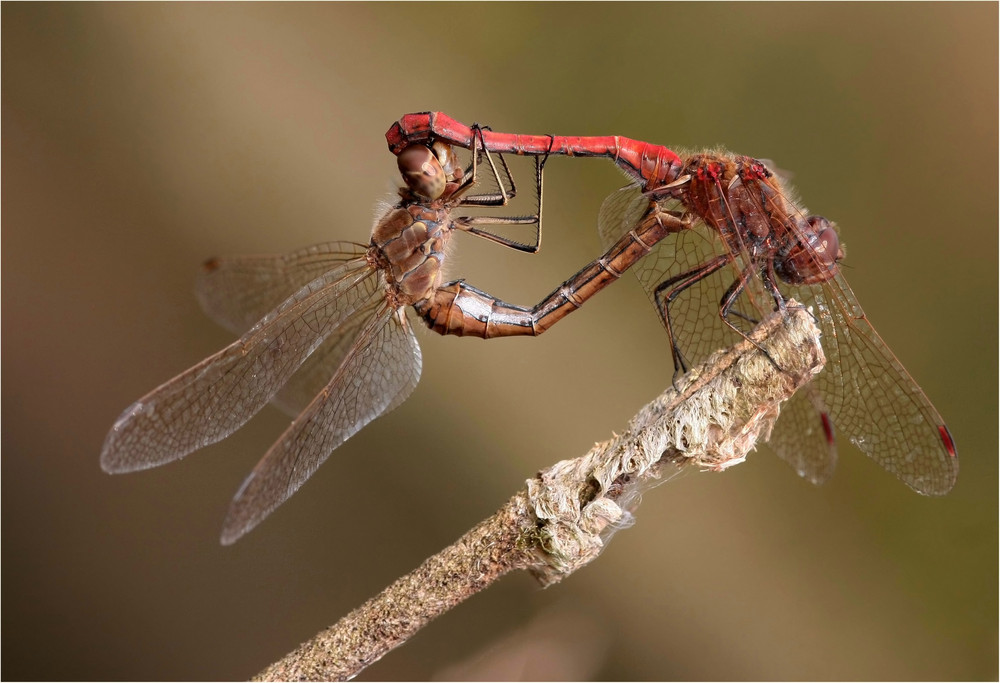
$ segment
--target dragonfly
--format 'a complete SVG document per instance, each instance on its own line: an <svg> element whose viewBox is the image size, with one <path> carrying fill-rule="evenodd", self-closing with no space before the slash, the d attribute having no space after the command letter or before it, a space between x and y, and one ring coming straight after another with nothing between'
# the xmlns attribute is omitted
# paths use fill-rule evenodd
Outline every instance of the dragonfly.
<svg viewBox="0 0 1000 683"><path fill-rule="evenodd" d="M535 156L537 214L511 217L454 215L456 208L505 206L518 192L513 177L501 154L497 162L481 145L466 167L446 142L411 145L396 156L402 181L398 201L375 222L369 243L329 242L284 255L214 258L206 262L197 282L198 300L210 317L241 336L235 342L137 400L115 421L104 442L100 462L105 472L120 473L146 469L174 461L232 434L271 401L296 418L248 475L233 499L224 522L221 540L227 546L245 534L294 493L338 446L371 421L400 405L417 385L421 371L421 352L404 309L411 306L430 328L443 332L488 337L538 333L574 307L556 291L539 311L509 305L458 280L445 283L442 275L452 234L462 231L525 252L537 251L541 236L542 158ZM535 225L534 241L518 241L495 230L500 225ZM466 307L479 304L485 315L457 316L456 298ZM488 163L490 174L480 173L480 163Z"/></svg>
<svg viewBox="0 0 1000 683"><path fill-rule="evenodd" d="M495 153L600 157L612 159L630 179L630 184L607 197L601 208L597 224L606 252L589 266L593 287L607 286L632 265L668 333L675 374L742 338L767 312L784 309L790 298L811 309L819 324L828 361L825 369L784 406L767 444L802 476L819 485L830 478L837 462L835 428L870 458L922 495L944 495L954 486L958 469L957 447L941 416L869 322L839 267L844 254L835 225L824 217L811 214L793 199L787 183L765 161L720 150L680 154L664 146L619 136L561 136L510 134L484 130L478 144ZM386 134L390 150L397 154L414 144L440 141L469 149L475 130L440 112L421 112L403 116Z"/></svg>

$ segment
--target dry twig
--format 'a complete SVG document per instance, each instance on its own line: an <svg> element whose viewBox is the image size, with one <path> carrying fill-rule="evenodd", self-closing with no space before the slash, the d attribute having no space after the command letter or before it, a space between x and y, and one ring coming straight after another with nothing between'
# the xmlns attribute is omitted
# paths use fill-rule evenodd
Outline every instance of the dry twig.
<svg viewBox="0 0 1000 683"><path fill-rule="evenodd" d="M750 336L767 351L773 363L749 341L715 354L635 415L624 434L597 445L584 457L559 462L527 481L527 487L513 496L499 511L345 617L260 673L255 680L348 680L406 640L434 618L483 589L513 569L526 569L547 586L565 577L600 554L609 529L630 519L629 505L637 505L638 492L657 483L666 471L691 465L717 471L743 461L760 437L767 438L778 414L778 406L822 369L825 359L819 343L819 333L809 313L790 302L787 314L771 314Z"/></svg>

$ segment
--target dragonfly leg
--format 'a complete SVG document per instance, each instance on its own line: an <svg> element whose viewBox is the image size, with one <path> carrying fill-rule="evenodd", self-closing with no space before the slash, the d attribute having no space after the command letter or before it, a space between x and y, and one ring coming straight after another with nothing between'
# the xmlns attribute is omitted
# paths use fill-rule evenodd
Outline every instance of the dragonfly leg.
<svg viewBox="0 0 1000 683"><path fill-rule="evenodd" d="M720 301L719 315L723 322L760 351L771 363L780 372L782 369L764 347L752 339L742 330L729 320L729 315L737 315L743 319L750 320L747 316L732 310L737 299L743 292L748 281L755 271L755 267L751 264L742 270L738 279L733 282L726 291Z"/></svg>
<svg viewBox="0 0 1000 683"><path fill-rule="evenodd" d="M537 253L542 243L542 183L543 171L548 157L548 153L535 157L535 190L538 201L535 214L530 216L463 216L452 221L452 227L489 240L498 244L532 254ZM481 153L485 155L500 193L470 195L461 199L459 206L505 206L517 193L517 187L503 154L498 154L510 190L506 188L489 151L483 144L481 152L473 151L472 162L467 172L465 181L451 197L457 197L471 189L477 181L477 161ZM480 225L535 225L535 235L530 243L522 242L476 227ZM482 135L482 127L475 123L472 129Z"/></svg>
<svg viewBox="0 0 1000 683"><path fill-rule="evenodd" d="M466 170L464 179L458 189L452 194L452 198L461 198L460 206L504 206L517 195L516 184L502 153L497 153L506 179L507 187L501 177L493 158L482 139L483 128L477 124L473 124L471 129L473 133L473 146L470 165ZM496 193L462 196L476 185L478 181L478 165L480 156L484 156L489 166L498 189ZM480 142L476 143L477 135Z"/></svg>
<svg viewBox="0 0 1000 683"><path fill-rule="evenodd" d="M462 230L505 246L529 253L537 253L540 248L542 224L543 172L548 156L547 154L535 157L535 177L537 202L535 214L530 216L501 217L491 216L468 216L457 218L452 225L455 229ZM505 190L503 183L488 150L484 151L500 190L500 194L473 195L463 199L459 206L501 206L516 195L516 188L513 177L502 154L498 154L510 187L509 191ZM536 229L532 243L525 243L475 227L479 225L535 225ZM471 178L475 179L476 167L474 159Z"/></svg>
<svg viewBox="0 0 1000 683"><path fill-rule="evenodd" d="M540 218L537 214L533 216L505 217L483 216L468 216L455 219L451 224L454 229L469 233L509 248L528 253L537 253L540 248ZM524 243L505 236L477 227L484 225L537 225L532 243Z"/></svg>
<svg viewBox="0 0 1000 683"><path fill-rule="evenodd" d="M603 255L586 266L537 304L530 308L506 303L461 281L450 282L438 288L432 297L415 303L414 308L430 328L442 334L468 335L486 338L525 335L537 336L579 307L596 293L618 278L667 234L685 229L690 225L689 220L661 210L654 203L646 216L636 227L621 238Z"/></svg>
<svg viewBox="0 0 1000 683"><path fill-rule="evenodd" d="M664 322L670 342L672 357L675 369L675 379L686 372L689 368L681 352L673 327L670 314L670 304L684 291L717 271L729 262L729 257L725 255L720 255L684 273L668 278L658 285L654 291L654 300Z"/></svg>
<svg viewBox="0 0 1000 683"><path fill-rule="evenodd" d="M786 311L786 299L780 290L777 284L778 280L774 267L773 259L768 262L767 266L761 273L763 283L766 289L774 301L776 311Z"/></svg>

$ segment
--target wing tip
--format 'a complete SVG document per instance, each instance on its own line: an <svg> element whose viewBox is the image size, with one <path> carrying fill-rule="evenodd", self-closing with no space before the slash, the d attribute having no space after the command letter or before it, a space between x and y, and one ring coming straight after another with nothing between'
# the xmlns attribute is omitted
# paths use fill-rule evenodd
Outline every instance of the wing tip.
<svg viewBox="0 0 1000 683"><path fill-rule="evenodd" d="M953 489L957 482L958 468L958 460L950 458L941 462L945 465L941 470L933 472L929 476L922 476L912 479L901 478L911 488L918 493L930 497L941 497L946 495Z"/></svg>
<svg viewBox="0 0 1000 683"><path fill-rule="evenodd" d="M944 482L936 482L930 486L926 486L905 482L908 486L918 493L925 496L937 498L945 496L953 489L956 482L956 477L952 477Z"/></svg>
<svg viewBox="0 0 1000 683"><path fill-rule="evenodd" d="M105 450L101 452L100 461L100 466L103 471L108 474L119 474L125 472L116 461L116 459L111 452Z"/></svg>
<svg viewBox="0 0 1000 683"><path fill-rule="evenodd" d="M260 488L250 489L257 480L257 470L258 466L244 479L231 502L224 521L220 539L221 546L230 546L255 527L275 509L276 505L256 506L252 503L260 497L255 492ZM266 454L261 463L266 459Z"/></svg>
<svg viewBox="0 0 1000 683"><path fill-rule="evenodd" d="M223 530L220 536L220 544L227 547L232 545L247 532L246 531L240 530L229 529L224 526Z"/></svg>
<svg viewBox="0 0 1000 683"><path fill-rule="evenodd" d="M950 458L957 460L957 450L953 439L946 425L942 424L938 426L939 435L943 445Z"/></svg>
<svg viewBox="0 0 1000 683"><path fill-rule="evenodd" d="M957 482L959 465L955 443L946 425L940 423L937 427L941 444L947 457L940 460L940 471L930 480L930 485L919 487L911 485L915 490L924 495L938 497L948 494L954 487Z"/></svg>
<svg viewBox="0 0 1000 683"><path fill-rule="evenodd" d="M274 510L269 510L263 514L258 514L247 518L241 511L242 506L239 499L235 498L231 504L226 516L220 536L220 544L224 546L230 546L254 528Z"/></svg>
<svg viewBox="0 0 1000 683"><path fill-rule="evenodd" d="M136 467L134 462L129 462L128 458L122 455L123 449L118 446L118 441L120 434L121 419L112 428L107 435L102 448L99 461L101 469L106 473L111 474L122 474L145 468L141 467Z"/></svg>

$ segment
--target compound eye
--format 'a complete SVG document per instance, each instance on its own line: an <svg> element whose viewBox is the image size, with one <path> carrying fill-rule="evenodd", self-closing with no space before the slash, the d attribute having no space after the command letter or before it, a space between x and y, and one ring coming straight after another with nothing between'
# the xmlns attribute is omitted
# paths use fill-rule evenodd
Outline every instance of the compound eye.
<svg viewBox="0 0 1000 683"><path fill-rule="evenodd" d="M793 285L814 284L826 281L834 277L837 272L837 262L843 258L843 251L840 245L838 236L832 223L821 216L810 216L802 227L801 233L791 245L789 249L775 261L775 269L780 278Z"/></svg>
<svg viewBox="0 0 1000 683"><path fill-rule="evenodd" d="M831 266L844 257L840 246L839 238L831 222L820 216L809 216L808 221L811 231L810 244L817 260L824 266Z"/></svg>
<svg viewBox="0 0 1000 683"><path fill-rule="evenodd" d="M433 200L439 198L445 190L447 179L440 162L433 152L428 147L421 145L412 145L403 150L398 156L397 161L400 172L408 188L416 195L424 199Z"/></svg>

